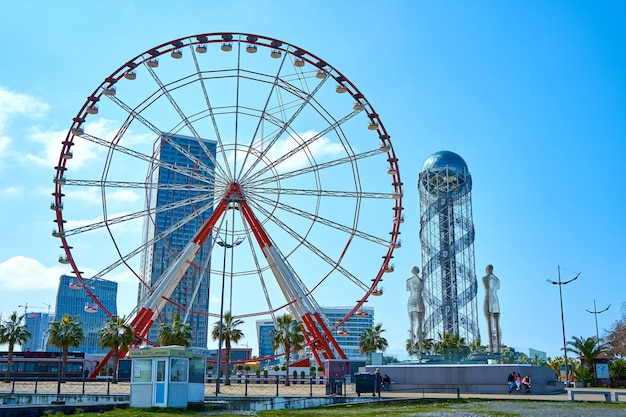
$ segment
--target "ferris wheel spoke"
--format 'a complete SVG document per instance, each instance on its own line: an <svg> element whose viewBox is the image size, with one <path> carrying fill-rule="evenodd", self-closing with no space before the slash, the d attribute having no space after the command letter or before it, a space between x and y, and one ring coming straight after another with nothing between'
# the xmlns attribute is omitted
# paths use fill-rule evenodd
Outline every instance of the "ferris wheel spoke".
<svg viewBox="0 0 626 417"><path fill-rule="evenodd" d="M75 179L68 178L65 181L64 185L69 186L80 186L110 188L158 190L180 190L200 192L208 192L213 184L213 180L207 184L198 184L180 183L170 184L166 183L146 182L115 181L113 180L97 180Z"/></svg>
<svg viewBox="0 0 626 417"><path fill-rule="evenodd" d="M258 187L254 189L254 193L269 194L292 195L312 196L331 197L345 197L355 199L359 199L363 198L370 199L394 199L394 193L378 193L358 191L321 190L306 189L268 188L262 188Z"/></svg>
<svg viewBox="0 0 626 417"><path fill-rule="evenodd" d="M256 274L259 280L262 289L266 304L268 307L268 311L272 312L271 315L273 320L275 319L274 312L273 304L269 294L266 282L262 272L261 262L260 262L256 247L254 245L254 239L251 233L251 229L246 227L245 232L246 234L250 252L252 256L256 270Z"/></svg>
<svg viewBox="0 0 626 417"><path fill-rule="evenodd" d="M261 206L255 205L257 210L264 213L271 221L294 238L298 242L299 242L307 248L330 266L347 278L364 291L368 290L369 286L350 273L340 265L341 257L336 261L321 251L318 247L303 236L299 234L286 224L280 220L277 216L271 216L270 213ZM316 287L330 275L330 271L320 282ZM314 290L312 289L306 293L307 297Z"/></svg>
<svg viewBox="0 0 626 417"><path fill-rule="evenodd" d="M128 120L137 120L156 135L158 136L163 132L145 118L136 110L132 108L118 97L114 96L106 95L110 100L116 104L124 111L128 114Z"/></svg>
<svg viewBox="0 0 626 417"><path fill-rule="evenodd" d="M340 158L295 170L279 173L273 177L268 177L260 178L249 183L249 185L254 187L274 182L280 182L286 179L300 176L314 172L318 172L330 168L346 164L352 164L356 161L374 156L378 156L386 150L379 148L349 156Z"/></svg>
<svg viewBox="0 0 626 417"><path fill-rule="evenodd" d="M222 149L224 145L220 132L219 126L216 119L206 85L205 79L202 75L202 72L194 49L190 44L190 49L191 49L197 76L201 87L206 106L213 128L218 148ZM210 152L206 152L210 159L218 170L222 170L222 166L218 164L214 155ZM226 173L230 172L227 158L223 158L225 169L220 173L225 177L227 177Z"/></svg>
<svg viewBox="0 0 626 417"><path fill-rule="evenodd" d="M203 195L183 200L154 209L145 210L110 218L83 226L72 229L65 229L64 232L66 237L83 233L119 224L125 222L145 218L147 215L166 212L176 208L184 207L190 204L199 203L206 201L213 201L213 197L210 195ZM186 223L196 216L196 215L212 208L211 204L204 204L194 215L193 213L187 216L178 223L179 226Z"/></svg>
<svg viewBox="0 0 626 417"><path fill-rule="evenodd" d="M213 158L212 153L208 148L205 143L200 137L194 126L190 121L188 116L184 112L172 95L169 89L163 83L154 69L146 64L145 65L149 72L180 118L181 122L191 132L197 143L203 151L205 156L211 159ZM179 145L174 141L168 141L169 144L192 161L196 162L204 171L208 173L212 172L212 169L205 164L200 158ZM216 161L212 160L214 167Z"/></svg>
<svg viewBox="0 0 626 417"><path fill-rule="evenodd" d="M277 85L280 79L280 74L284 64L286 56L283 57L275 75L266 99L257 122L253 133L250 142L252 147L255 143L265 120L265 116L268 112L268 107L270 103L271 98L275 93L280 102L280 90L277 91ZM248 157L251 153L246 153L240 169L238 173L235 173L235 178L238 178L243 175L243 170L246 164ZM263 135L260 140L263 141Z"/></svg>
<svg viewBox="0 0 626 417"><path fill-rule="evenodd" d="M360 113L359 111L353 111L338 121L330 125L307 140L303 140L295 147L283 155L274 159L272 163L256 171L248 177L245 178L246 181L251 181L265 174L272 169L274 169L283 162L287 160L295 155L318 140L324 137L328 133L337 129L344 123ZM283 131L281 128L281 132L274 138L276 139ZM288 127L287 123L284 130Z"/></svg>
<svg viewBox="0 0 626 417"><path fill-rule="evenodd" d="M275 205L279 208L286 211L315 222L318 222L336 230L342 231L349 235L353 235L385 247L389 246L390 242L387 240L382 239L374 235L366 233L355 228L349 227L345 225L320 216L316 214L305 211L281 202L277 202L261 195L256 195L255 200L262 201L269 205ZM255 204L252 201L251 204Z"/></svg>
<svg viewBox="0 0 626 417"><path fill-rule="evenodd" d="M298 116L309 104L315 95L321 88L324 82L320 82L312 92L306 94L302 99L302 101L287 121L283 121L275 120L276 125L279 126L279 130L270 140L266 147L261 152L261 156L255 160L255 161L241 177L242 178L246 178L256 167L262 159L273 147L294 122ZM262 169L256 174L259 175L267 171L268 167ZM302 149L300 146L297 151ZM329 131L333 129L328 129Z"/></svg>
<svg viewBox="0 0 626 417"><path fill-rule="evenodd" d="M104 147L110 151L116 151L130 156L158 167L162 167L172 171L176 172L193 179L210 184L210 180L204 175L199 174L196 170L185 168L175 164L167 162L153 156L142 153L135 150L86 133L83 133L80 137L88 141ZM108 163L111 162L109 157Z"/></svg>

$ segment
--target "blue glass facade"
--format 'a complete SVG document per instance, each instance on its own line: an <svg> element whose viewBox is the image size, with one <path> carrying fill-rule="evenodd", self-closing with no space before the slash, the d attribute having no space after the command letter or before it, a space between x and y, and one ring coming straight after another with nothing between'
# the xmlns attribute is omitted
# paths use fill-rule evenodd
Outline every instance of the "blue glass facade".
<svg viewBox="0 0 626 417"><path fill-rule="evenodd" d="M366 360L365 356L361 351L359 347L360 338L365 329L374 327L374 307L363 307L357 313L352 316L339 328L332 332L333 336L349 360ZM271 331L274 327L272 320L258 320L256 323L259 348L259 358L276 354L271 347ZM336 323L350 312L353 307L322 307L322 311L330 323ZM278 358L273 361L277 362Z"/></svg>
<svg viewBox="0 0 626 417"><path fill-rule="evenodd" d="M99 338L99 332L108 316L99 308L95 304L84 289L80 286L73 276L61 275L56 302L54 320L56 322L60 321L64 315L77 316L83 330L84 338L83 343L75 350L92 354L106 354L109 349L103 349L98 346ZM117 291L118 283L106 280L84 279L84 284L89 286L90 291L97 296L102 305L113 315L117 315ZM48 346L46 350L51 351L58 351L57 347Z"/></svg>
<svg viewBox="0 0 626 417"><path fill-rule="evenodd" d="M271 339L272 337L271 332L274 328L274 323L270 320L258 320L256 323L258 343L259 355L258 353L259 358L267 357L274 355L271 345ZM273 364L278 362L278 359L273 359L268 362L263 362L263 364Z"/></svg>
<svg viewBox="0 0 626 417"><path fill-rule="evenodd" d="M28 350L33 352L38 351L45 351L46 348L45 343L45 334L48 329L49 323L52 317L49 313L32 312L26 313L25 322L26 326L31 335L31 337L26 343L22 345L22 350L24 351Z"/></svg>
<svg viewBox="0 0 626 417"><path fill-rule="evenodd" d="M366 356L361 351L359 347L360 338L365 329L374 327L374 307L364 307L358 311L365 314L356 315L351 316L341 327L333 331L333 336L349 360L365 360ZM348 314L352 307L323 307L322 309L325 315L328 319L330 323L336 323Z"/></svg>
<svg viewBox="0 0 626 417"><path fill-rule="evenodd" d="M216 142L205 140L201 144L195 138L178 135L162 135L156 146L160 161L174 165L182 170L173 170L162 164L156 171L158 185L168 184L172 187L161 187L147 204L151 207L156 207L157 213L148 233L152 236L159 236L148 255L149 283L156 282L176 258L180 252L194 237L197 232L213 212L212 205L206 210L206 202L192 203L188 200L212 192L211 174L207 172L215 167L207 152L215 156ZM187 322L193 329L192 347L207 348L208 335L209 273L209 245L205 244L196 257L194 263L190 266L173 293L169 298L174 302L167 304L150 330L148 337L154 341L158 341L158 323L170 323L174 314L180 314L183 320L189 309Z"/></svg>

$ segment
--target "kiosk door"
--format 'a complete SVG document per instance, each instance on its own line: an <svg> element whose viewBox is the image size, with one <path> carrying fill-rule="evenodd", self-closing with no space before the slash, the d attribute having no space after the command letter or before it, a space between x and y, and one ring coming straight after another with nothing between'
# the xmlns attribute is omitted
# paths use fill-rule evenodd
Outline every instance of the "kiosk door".
<svg viewBox="0 0 626 417"><path fill-rule="evenodd" d="M167 403L167 359L156 359L154 362L155 369L153 375L155 375L154 392L154 406L166 407Z"/></svg>

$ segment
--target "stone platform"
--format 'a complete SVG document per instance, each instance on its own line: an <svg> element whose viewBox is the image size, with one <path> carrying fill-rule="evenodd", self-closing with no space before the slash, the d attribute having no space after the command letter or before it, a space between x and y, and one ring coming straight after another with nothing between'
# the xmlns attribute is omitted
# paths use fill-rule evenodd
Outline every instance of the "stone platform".
<svg viewBox="0 0 626 417"><path fill-rule="evenodd" d="M421 390L425 392L448 392L458 389L460 393L485 394L497 394L508 393L507 377L513 371L517 372L522 376L529 375L531 379L532 394L559 394L565 392L564 384L556 380L555 371L547 367L525 364L390 364L392 365L366 366L363 372L374 372L376 368L380 368L381 375L388 374L392 382L390 390L398 392L415 392ZM523 395L525 391L521 390L513 392Z"/></svg>

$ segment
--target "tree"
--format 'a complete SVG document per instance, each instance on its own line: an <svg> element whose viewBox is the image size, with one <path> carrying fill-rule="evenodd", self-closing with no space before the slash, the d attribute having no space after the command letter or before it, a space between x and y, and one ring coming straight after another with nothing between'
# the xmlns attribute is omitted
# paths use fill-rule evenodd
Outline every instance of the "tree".
<svg viewBox="0 0 626 417"><path fill-rule="evenodd" d="M586 338L573 336L571 340L567 342L568 347L566 351L576 354L581 360L584 368L592 369L592 360L598 356L607 353L608 347L598 338L594 336Z"/></svg>
<svg viewBox="0 0 626 417"><path fill-rule="evenodd" d="M99 343L100 347L112 349L113 371L112 383L117 383L117 374L119 359L119 355L120 351L127 351L129 346L133 343L134 338L132 329L129 325L125 324L125 317L110 317L106 319L104 326L99 331L100 338Z"/></svg>
<svg viewBox="0 0 626 417"><path fill-rule="evenodd" d="M405 348L409 356L416 356L420 353L419 350L419 342L410 338L406 340Z"/></svg>
<svg viewBox="0 0 626 417"><path fill-rule="evenodd" d="M359 343L359 347L363 354L367 355L374 352L380 350L384 352L388 346L388 342L381 334L386 331L382 327L381 322L372 328L365 329L361 335Z"/></svg>
<svg viewBox="0 0 626 417"><path fill-rule="evenodd" d="M467 356L470 352L470 348L466 344L465 339L458 334L445 332L443 334L439 334L439 340L434 343L433 349L435 353L442 354L444 358L451 360L455 358L459 359L463 356Z"/></svg>
<svg viewBox="0 0 626 417"><path fill-rule="evenodd" d="M51 345L61 349L62 353L62 358L60 378L61 381L65 381L65 375L68 352L70 347L78 348L84 339L84 334L81 325L82 323L78 321L78 316L70 316L66 313L59 322L51 322L48 331L48 343Z"/></svg>
<svg viewBox="0 0 626 417"><path fill-rule="evenodd" d="M30 339L31 335L28 331L25 323L22 325L25 315L18 316L16 311L9 316L9 319L4 321L0 321L0 344L4 344L8 345L7 364L7 368L5 376L5 381L10 381L10 374L12 365L13 355L15 345L21 345L25 343Z"/></svg>
<svg viewBox="0 0 626 417"><path fill-rule="evenodd" d="M609 330L607 335L606 340L609 350L612 355L617 356L626 357L626 317L614 323L613 327Z"/></svg>
<svg viewBox="0 0 626 417"><path fill-rule="evenodd" d="M546 365L550 368L555 371L555 372L558 376L560 379L561 373L561 366L565 367L565 362L564 357L555 357L554 359L548 356L547 360Z"/></svg>
<svg viewBox="0 0 626 417"><path fill-rule="evenodd" d="M213 341L219 341L220 333L220 328L222 328L222 341L225 347L225 361L227 369L225 373L226 374L225 385L230 385L230 381L228 369L228 365L230 361L231 343L237 344L244 336L243 331L236 327L243 325L244 321L233 317L230 312L226 312L223 317L223 320L214 324L211 335ZM221 357L217 359L221 361Z"/></svg>
<svg viewBox="0 0 626 417"><path fill-rule="evenodd" d="M191 346L192 334L192 327L185 323L181 322L180 314L177 313L173 315L172 323L160 323L158 327L158 340L160 345L164 346L177 345L187 347Z"/></svg>
<svg viewBox="0 0 626 417"><path fill-rule="evenodd" d="M270 342L273 350L276 351L282 348L285 356L285 385L290 386L289 375L289 365L291 350L298 351L302 349L305 341L304 334L301 324L294 321L292 317L288 314L277 317L274 329L270 330L271 338Z"/></svg>
<svg viewBox="0 0 626 417"><path fill-rule="evenodd" d="M614 380L626 380L626 359L622 358L616 358L611 361L609 368L609 376Z"/></svg>
<svg viewBox="0 0 626 417"><path fill-rule="evenodd" d="M483 355L488 353L488 346L485 346L481 344L481 340L482 339L478 338L469 346L468 346L473 354L478 354Z"/></svg>

